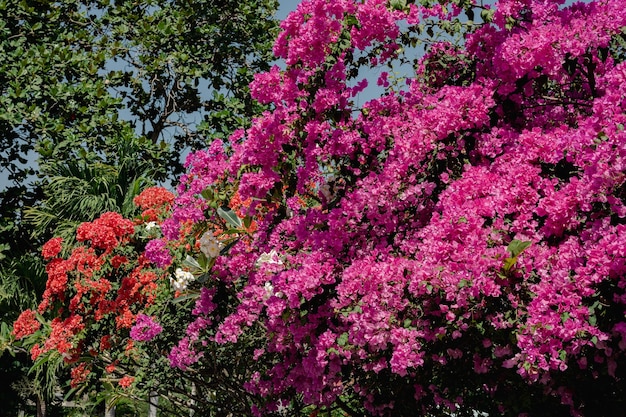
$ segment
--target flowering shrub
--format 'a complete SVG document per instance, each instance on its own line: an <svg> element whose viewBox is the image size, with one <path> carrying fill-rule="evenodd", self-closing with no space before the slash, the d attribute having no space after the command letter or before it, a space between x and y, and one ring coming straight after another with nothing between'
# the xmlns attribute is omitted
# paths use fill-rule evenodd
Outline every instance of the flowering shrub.
<svg viewBox="0 0 626 417"><path fill-rule="evenodd" d="M69 310L57 311L47 341L32 354L54 349L74 358L93 323L107 317L141 344L169 336L168 361L173 368L193 377L208 398L224 405L242 383L251 394L242 405L261 415L282 409L310 414L338 409L349 415L510 415L614 415L624 408L626 313L626 192L626 15L619 0L562 5L560 0L503 0L490 9L470 0L443 2L305 0L283 23L274 51L287 65L256 76L250 90L257 100L273 106L249 127L190 156L175 199L156 199L172 210L142 255L125 253L133 235L129 224L110 213L79 229L79 239L90 244L77 247L67 259L59 257L59 241L45 246L50 280L41 312L63 302ZM173 287L180 300L194 300L189 316L156 325L152 313L135 317L150 302L170 303L161 297ZM364 65L377 69L384 93L361 106L357 104L368 84L358 73ZM15 324L14 335L21 337L36 329L34 312L25 312ZM401 86L392 69L415 58L414 69ZM119 284L109 278L115 256L124 273ZM153 266L170 271L158 293ZM424 39L425 54L417 60L412 45ZM450 42L433 41L435 30L448 31ZM464 22L461 12L471 20L479 12L484 23ZM176 325L186 330L174 341ZM463 42L451 43L461 33Z"/></svg>
<svg viewBox="0 0 626 417"><path fill-rule="evenodd" d="M141 219L149 224L152 222L157 222L162 221L164 216L169 210L173 202L175 197L172 193L161 187L151 187L142 191L138 196L133 199L134 204L142 210Z"/></svg>
<svg viewBox="0 0 626 417"><path fill-rule="evenodd" d="M203 345L199 334L212 323L210 316L217 306L212 302L217 290L202 287L215 260L226 247L248 235L254 223L250 218L244 226L235 213L248 203L234 197L230 208L220 205L213 220L200 230L184 224L178 240L163 239L160 226L175 196L163 189L154 186L143 191L134 201L141 213L132 221L117 213L105 213L93 221L81 224L76 231L76 245L67 245L59 238L54 238L43 245L42 252L47 264L48 281L45 293L37 311L25 310L14 324L13 334L17 341L30 350L36 368L49 361L62 360L69 368L69 386L77 392L85 388L102 390L109 399L124 396L147 399L154 392L169 399L170 408L194 396L193 392L203 393L226 404L239 401L232 409L249 410L251 401L242 384L234 389L228 378L250 379L253 371L261 367L244 361L229 349L214 349L211 361L196 349L195 343ZM191 383L198 377L181 374L180 370L197 363L203 357L206 378L192 390ZM199 413L214 408L214 401L194 406ZM187 326L188 316L196 317L194 322ZM196 252L198 261L188 255ZM215 376L216 369L224 369ZM246 351L238 347L239 354Z"/></svg>
<svg viewBox="0 0 626 417"><path fill-rule="evenodd" d="M274 51L287 65L256 76L250 88L255 99L274 106L247 129L190 157L170 218L163 223L164 236L175 241L191 229L207 231L218 216L217 211L233 193L250 204L228 220L235 231L210 229L229 242L219 253L204 241L188 253L201 267L189 271L203 282L202 298L185 337L170 355L172 364L186 370L200 365L215 343L246 345L247 333L261 327L264 335L253 356L270 366L247 382L247 388L267 401L256 409L261 414L301 402L320 409L338 407L351 414L365 411L373 415L470 414L475 410L501 415L550 412L576 415L621 409L626 338L624 280L626 149L624 83L626 76L623 2L614 0L562 5L560 1L503 0L490 9L473 2L339 1L307 0L284 21ZM395 62L412 61L410 43L426 38L437 28L465 36L463 43L426 42L426 51L402 86L389 80ZM360 106L355 105L368 82L358 78L361 65L380 68L379 84L386 93ZM459 14L481 14L484 24L463 23ZM255 232L245 235L240 225L255 219ZM218 297L228 290L237 297Z"/></svg>
<svg viewBox="0 0 626 417"><path fill-rule="evenodd" d="M134 372L129 355L140 353L132 348L132 340L145 341L153 339L160 331L160 325L142 311L150 311L160 293L168 289L162 283L163 270L151 267L143 252L146 240L154 236L154 232L146 231L147 222L162 218L174 196L160 187L144 190L134 201L143 212L136 222L112 212L104 213L94 221L81 224L76 231L76 244L65 248L61 238L53 238L42 247L42 256L49 261L46 267L48 279L45 291L37 312L29 310L22 313L14 325L13 333L17 340L24 339L33 359L39 362L49 360L51 356L60 355L65 363L70 366L71 386L96 382L98 377L119 381L120 386L129 387L134 378L124 372Z"/></svg>

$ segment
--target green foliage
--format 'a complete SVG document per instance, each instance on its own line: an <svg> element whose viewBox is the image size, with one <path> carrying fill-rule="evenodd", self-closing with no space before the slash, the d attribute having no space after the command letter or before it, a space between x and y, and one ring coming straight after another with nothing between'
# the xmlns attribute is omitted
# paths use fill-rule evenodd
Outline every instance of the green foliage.
<svg viewBox="0 0 626 417"><path fill-rule="evenodd" d="M42 184L42 190L44 194L44 203L36 207L29 207L24 210L24 218L33 227L33 236L48 236L52 234L62 237L66 240L72 240L74 231L80 223L91 220L99 214L108 211L115 211L130 216L134 211L133 198L139 194L144 187L150 185L150 179L158 175L158 170L150 163L135 156L142 150L133 138L128 138L129 143L120 143L118 155L119 161L114 165L101 162L89 162L82 160L59 161L55 160L43 164L48 175Z"/></svg>
<svg viewBox="0 0 626 417"><path fill-rule="evenodd" d="M0 0L0 327L0 353L11 344L9 327L19 312L35 304L45 285L45 274L38 254L41 244L54 234L70 239L79 223L92 220L104 211L117 211L130 216L134 208L131 200L147 185L172 181L182 170L182 156L190 150L204 147L211 137L226 138L235 129L243 127L262 108L248 97L248 85L254 73L267 69L277 24L272 18L278 3L274 0L256 0L215 2L200 0L179 2L150 0L142 2L100 0L95 2L72 0L57 2L30 0ZM47 388L54 387L46 377L48 366L35 376ZM7 384L27 377L22 363Z"/></svg>
<svg viewBox="0 0 626 417"><path fill-rule="evenodd" d="M244 127L260 107L248 97L247 88L253 73L266 68L277 26L272 17L277 5L275 0L226 1L217 6L207 1L170 2L154 1L43 2L11 0L0 2L0 146L0 164L9 186L0 188L3 222L15 219L3 241L15 241L20 248L28 247L28 233L23 231L16 236L24 207L36 206L55 192L61 164L69 163L97 170L98 163L116 167L127 162L129 156L153 167L152 173L139 168L127 173L128 178L143 176L158 181L171 179L182 170L181 154L205 145L210 136L225 137L236 128ZM57 218L36 218L36 229L48 229ZM56 214L58 201L47 208ZM96 185L92 182L89 187L107 188L107 184ZM107 202L85 204L106 207Z"/></svg>

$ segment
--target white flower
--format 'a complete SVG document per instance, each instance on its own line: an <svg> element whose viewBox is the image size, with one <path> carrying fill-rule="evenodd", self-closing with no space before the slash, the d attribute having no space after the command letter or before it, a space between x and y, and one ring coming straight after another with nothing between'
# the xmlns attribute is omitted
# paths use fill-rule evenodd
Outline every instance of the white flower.
<svg viewBox="0 0 626 417"><path fill-rule="evenodd" d="M186 290L187 286L187 283L181 280L174 279L173 277L170 277L170 283L172 287L175 291L182 291Z"/></svg>
<svg viewBox="0 0 626 417"><path fill-rule="evenodd" d="M264 286L265 293L263 299L263 300L267 300L268 299L272 296L277 296L275 297L281 298L283 297L283 293L279 291L278 292L274 292L274 287L271 282L266 282Z"/></svg>
<svg viewBox="0 0 626 417"><path fill-rule="evenodd" d="M256 262L256 265L259 266L264 263L280 265L284 264L283 263L278 254L276 250L272 250L268 253L264 253L260 255Z"/></svg>
<svg viewBox="0 0 626 417"><path fill-rule="evenodd" d="M207 257L211 258L215 258L219 255L223 245L216 239L210 231L206 231L203 235L199 240L200 244L200 249Z"/></svg>
<svg viewBox="0 0 626 417"><path fill-rule="evenodd" d="M145 227L146 231L149 231L153 229L160 229L160 227L157 222L153 221L149 221L151 222L146 223Z"/></svg>
<svg viewBox="0 0 626 417"><path fill-rule="evenodd" d="M178 267L175 272L175 277L170 277L170 283L175 291L183 291L187 289L189 283L195 281L195 278L193 274Z"/></svg>
<svg viewBox="0 0 626 417"><path fill-rule="evenodd" d="M177 268L175 274L177 279L188 280L186 281L191 281L195 280L195 278L192 273L191 273L180 268Z"/></svg>

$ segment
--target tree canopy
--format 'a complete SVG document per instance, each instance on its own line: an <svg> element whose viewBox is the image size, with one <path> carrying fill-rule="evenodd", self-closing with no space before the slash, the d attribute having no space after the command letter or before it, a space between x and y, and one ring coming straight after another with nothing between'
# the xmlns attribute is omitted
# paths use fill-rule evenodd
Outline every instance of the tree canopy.
<svg viewBox="0 0 626 417"><path fill-rule="evenodd" d="M130 2L124 1L68 2L6 1L0 4L1 93L0 98L1 163L9 186L2 190L3 221L10 221L10 211L36 205L42 197L39 185L56 170L48 162L75 160L85 163L100 162L114 166L128 164L119 158L128 157L128 152L120 152L120 146L130 152L135 160L146 160L152 167L149 177L158 180L173 179L182 169L181 154L206 145L209 136L225 137L236 128L244 127L248 119L260 109L249 97L247 86L254 72L267 68L276 25L272 18L278 3L271 0L253 1L224 1L217 7L206 1L169 2L165 1ZM25 238L18 244L27 245Z"/></svg>
<svg viewBox="0 0 626 417"><path fill-rule="evenodd" d="M249 97L248 86L254 73L269 68L271 45L279 27L273 17L278 3L273 0L227 1L144 1L59 1L0 1L0 288L1 347L7 347L7 325L16 318L19 310L35 305L45 288L45 267L36 255L44 241L57 234L71 240L81 222L93 220L105 211L118 211L130 217L136 210L132 201L143 189L156 183L170 184L183 169L184 154L204 147L214 137L228 137L235 129L247 126L251 117L264 108Z"/></svg>

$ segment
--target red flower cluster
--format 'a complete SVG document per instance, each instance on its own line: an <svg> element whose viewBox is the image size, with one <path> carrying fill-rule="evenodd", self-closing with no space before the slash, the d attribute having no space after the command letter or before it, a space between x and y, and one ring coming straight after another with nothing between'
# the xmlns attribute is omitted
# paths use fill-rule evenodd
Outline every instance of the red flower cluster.
<svg viewBox="0 0 626 417"><path fill-rule="evenodd" d="M23 338L36 332L40 328L40 324L36 318L36 312L30 309L22 312L14 324L12 333L18 340Z"/></svg>
<svg viewBox="0 0 626 417"><path fill-rule="evenodd" d="M174 201L174 196L172 193L161 187L150 187L141 192L133 201L136 206L142 209L141 218L146 221L156 221L168 211Z"/></svg>
<svg viewBox="0 0 626 417"><path fill-rule="evenodd" d="M39 306L39 311L42 312L48 309L50 303L56 299L60 300L64 300L65 296L65 291L68 279L67 274L70 262L63 259L57 258L54 259L46 265L46 272L48 276L48 279L46 283L46 288L43 295L43 299Z"/></svg>
<svg viewBox="0 0 626 417"><path fill-rule="evenodd" d="M128 388L133 383L134 379L133 377L129 376L124 376L124 377L120 379L119 384L122 388Z"/></svg>
<svg viewBox="0 0 626 417"><path fill-rule="evenodd" d="M42 256L47 260L56 257L60 252L62 248L62 238L56 237L51 239L43 245L42 250Z"/></svg>
<svg viewBox="0 0 626 417"><path fill-rule="evenodd" d="M71 315L71 316L63 320L58 317L52 320L51 324L52 330L49 336L41 348L36 351L31 351L31 356L35 359L40 355L51 350L56 350L62 354L67 354L66 357L70 358L75 357L77 352L75 352L76 345L73 341L75 335L79 333L85 326L81 317L77 315Z"/></svg>
<svg viewBox="0 0 626 417"><path fill-rule="evenodd" d="M71 370L70 374L71 378L70 385L72 388L76 388L80 384L86 381L87 377L91 372L86 363L82 363L78 365L78 366Z"/></svg>
<svg viewBox="0 0 626 417"><path fill-rule="evenodd" d="M92 247L110 252L118 245L123 238L134 233L134 226L132 221L123 218L119 213L112 212L108 212L103 214L97 219L92 222L87 222L82 224L78 227L76 236L77 240L81 242L90 241Z"/></svg>
<svg viewBox="0 0 626 417"><path fill-rule="evenodd" d="M46 269L48 277L44 294L38 309L41 314L51 314L49 332L37 344L31 347L31 356L34 360L49 351L55 351L63 355L66 363L72 364L71 383L73 387L85 382L90 372L94 372L96 367L82 359L86 352L97 361L100 352L122 349L129 344L124 343L128 333L121 330L132 328L137 314L156 299L158 275L151 271L149 262L141 253L145 244L134 240L135 227L133 222L117 213L108 212L93 221L81 224L76 231L77 244L66 258L60 257L63 241L59 238L54 238L47 242L42 249L44 258L49 260ZM13 333L18 340L36 332L40 327L35 311L27 310L22 313L14 325ZM163 193L144 194L143 203L160 204L167 200ZM120 385L128 387L133 380L127 378Z"/></svg>

